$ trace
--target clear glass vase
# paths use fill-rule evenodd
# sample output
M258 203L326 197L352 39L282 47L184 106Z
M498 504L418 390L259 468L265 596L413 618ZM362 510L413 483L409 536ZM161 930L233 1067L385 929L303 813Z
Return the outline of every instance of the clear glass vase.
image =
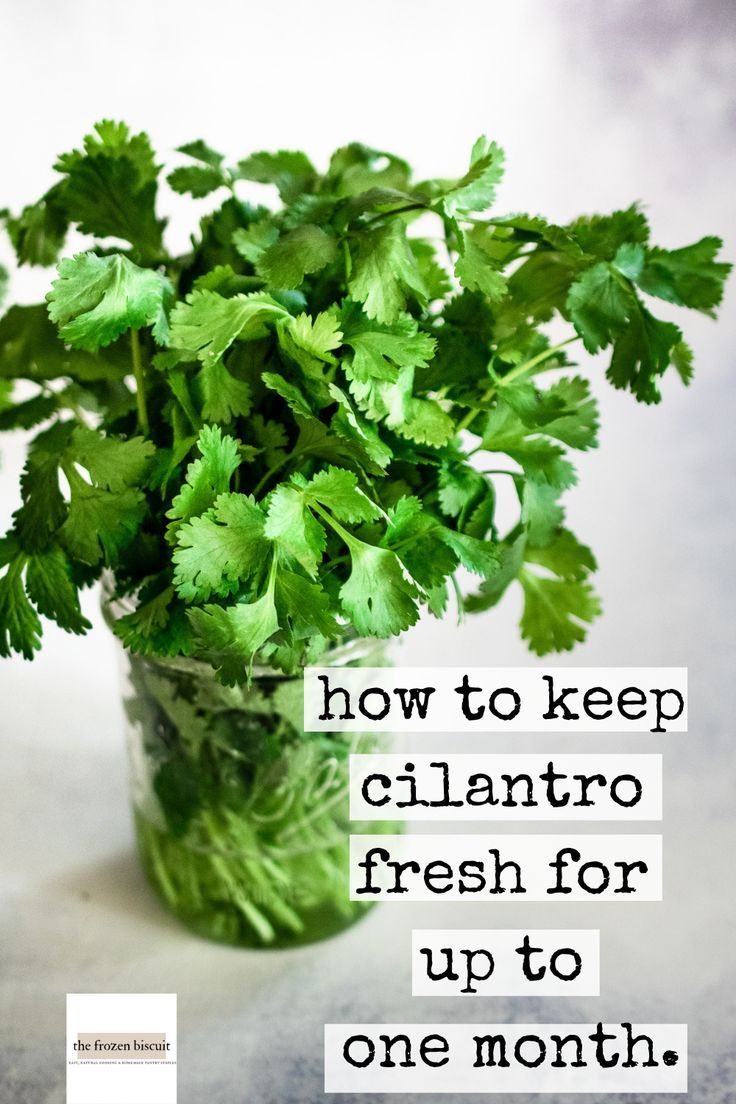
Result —
M169 910L191 929L204 937L245 947L288 947L326 938L354 923L371 905L349 901L349 831L395 830L393 825L350 825L348 803L349 753L381 750L374 735L302 732L302 679L256 667L250 687L227 688L218 683L210 666L186 659L154 659L125 652L124 657L126 686L125 701L132 798L138 848L145 874ZM334 665L381 665L375 642L356 641L335 650L322 662Z

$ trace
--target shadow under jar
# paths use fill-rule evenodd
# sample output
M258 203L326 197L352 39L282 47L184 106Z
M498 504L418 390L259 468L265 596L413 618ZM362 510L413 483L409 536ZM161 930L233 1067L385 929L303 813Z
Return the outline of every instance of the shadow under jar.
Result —
M352 733L305 733L302 728L303 678L256 666L250 686L225 687L216 680L212 667L195 660L143 657L122 649L125 667L125 704L132 801L138 848L145 874L165 904L185 925L203 937L240 946L280 948L301 945L334 935L362 917L372 905L349 900L349 832L396 831L397 826L389 823L349 823L349 754L384 750L385 737ZM321 663L334 666L381 665L383 656L376 642L357 640L324 654ZM110 604L104 612L111 622Z

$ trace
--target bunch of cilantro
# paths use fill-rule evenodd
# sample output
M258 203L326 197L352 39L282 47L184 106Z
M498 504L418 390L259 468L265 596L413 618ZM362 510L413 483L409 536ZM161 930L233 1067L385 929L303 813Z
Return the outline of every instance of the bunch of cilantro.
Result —
M105 572L136 607L116 621L115 631L129 651L151 656L194 656L211 664L226 685L245 680L255 657L289 673L348 636L392 637L416 623L423 606L442 617L452 588L462 609L486 610L517 580L523 591L522 636L537 655L573 647L600 609L588 578L596 565L591 551L565 527L560 497L577 479L569 452L596 446L597 416L587 381L570 369L569 350L576 341L592 354L606 349L608 380L646 404L659 401L659 379L671 368L688 384L693 358L678 326L653 314L651 299L714 314L730 266L716 260L721 242L713 236L672 251L651 245L646 217L638 206L557 226L538 216L489 214L503 170L504 152L483 137L474 144L467 170L457 179L414 182L405 160L355 143L336 151L322 172L301 152L256 153L232 166L201 140L180 148L187 161L164 179L189 205L211 195L220 205L201 219L183 256L168 253L156 200L163 177L147 136L107 120L54 166L59 178L39 201L3 219L20 264L58 267L44 304L11 306L0 322L0 430L33 429L13 526L0 543L0 652L34 655L45 616L73 634L87 630L78 593ZM511 480L519 502L512 528L499 532L495 509L498 481ZM58 262L70 230L88 239L82 250ZM468 571L479 578L474 594L461 595Z

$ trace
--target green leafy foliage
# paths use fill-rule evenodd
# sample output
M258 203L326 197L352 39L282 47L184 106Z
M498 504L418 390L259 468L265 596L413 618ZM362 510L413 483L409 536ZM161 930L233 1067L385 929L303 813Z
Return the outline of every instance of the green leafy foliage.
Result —
M226 608L215 604L192 608L188 612L195 636L204 656L218 672L225 683L231 685L244 679L244 675L258 650L268 641L279 628L279 623L275 600L274 587L270 586L262 596L250 603L240 602Z
M221 494L229 489L231 479L239 465L238 442L215 426L204 426L200 432L197 445L200 456L191 463L187 469L185 479L166 516L172 520L175 528L177 522L186 521L207 511Z
M160 273L139 267L121 254L102 257L90 252L63 260L48 296L50 320L58 324L60 337L70 345L93 352L112 343L124 332L151 326L155 337L163 339L168 331L163 306L167 282Z
M78 225L82 232L100 239L112 237L122 239L130 244L137 257L147 262L157 260L162 250L162 235L165 223L155 216L158 171L150 143L146 134L131 135L126 125L106 120L96 125L94 133L86 137L83 148L61 156L55 166L62 175L58 194L60 204L69 223Z
M536 571L527 566L522 569L520 577L524 596L524 606L520 626L522 635L532 651L542 656L552 651L568 651L585 638L585 625L591 622L600 612L600 604L587 581L588 574L596 567L595 559L587 547L579 543L569 531L561 528L546 545L540 548L528 547L525 558L526 564L541 567L543 572Z
M174 580L179 594L187 600L208 599L214 592L226 596L233 588L233 584L245 580L262 566L268 547L264 535L264 514L252 497L239 494L224 493L218 496L212 508L201 516L195 517L177 530L177 547L173 555L175 565Z
M359 237L348 285L348 289L353 298L363 303L366 315L380 323L391 323L396 321L406 306L409 298L421 304L426 304L427 292L414 255L410 249L404 225L400 219L394 219L381 229L364 231Z
M21 653L25 659L32 659L34 652L40 648L41 640L41 622L24 589L21 575L23 564L22 560L15 559L0 580L0 655L6 657L13 652Z
M317 174L308 158L302 151L287 151L281 150L275 153L263 152L255 153L239 162L237 171L239 176L244 179L266 184L272 184L276 186L284 203L289 204L299 199L302 194L309 192Z
M341 605L361 635L387 637L403 632L418 620L419 613L415 599L418 595L417 589L407 580L398 557L392 552L353 539L349 543L351 559L351 572L340 591Z
M236 339L253 340L266 335L266 320L282 317L289 313L271 297L256 293L249 295L243 294L228 298L210 290L199 290L192 293L184 303L178 303L172 312L171 321L171 345L192 352L207 366L212 364L224 354Z
M247 416L252 408L252 390L249 384L233 376L219 359L204 365L196 380L201 396L201 417L211 423L230 423L238 418Z
M132 437L128 439L104 436L86 427L79 426L73 431L71 449L74 460L88 471L93 482L108 491L121 491L142 482L151 462L155 449L152 443L140 437Z
M259 152L231 163L200 138L179 148L180 162L165 177L175 195L223 201L196 224L188 252L169 255L155 204L161 172L147 136L103 120L78 148L57 158L57 179L40 199L2 218L20 264L58 267L45 303L9 307L0 319L0 430L34 429L11 530L0 544L0 653L35 654L44 617L77 634L87 630L78 591L105 571L125 605L113 627L128 650L150 656L190 655L211 663L225 684L243 682L256 660L293 672L338 639L355 634L391 637L416 624L423 609L442 617L454 591L468 611L491 609L516 582L522 599L521 634L539 656L578 644L600 608L589 581L596 561L564 525L564 493L577 482L572 454L597 445L598 416L591 386L570 359L576 343L603 357L607 379L645 403L659 402L666 375L691 382L694 357L677 323L658 319L653 300L714 315L729 271L715 236L672 250L652 244L646 217L639 207L579 218L563 227L526 214L498 215L493 208L505 168L503 150L484 137L475 142L463 176L416 182L402 158L354 142L336 151L323 171L299 151ZM501 481L512 487L519 507L509 531L500 531L495 505ZM58 261L69 230L88 237L82 252ZM241 199L242 180L263 184L263 206ZM158 784L168 794L180 784L174 768ZM462 597L469 574L476 576L476 592Z
M26 574L26 587L28 595L40 614L54 621L62 628L74 634L82 634L90 628L90 624L81 612L78 593L72 581L69 560L59 547L52 547L48 551L29 557Z
M472 148L469 169L461 179L449 187L443 198L443 209L450 218L487 210L494 200L497 186L503 176L505 155L503 150L494 142L480 136Z
M201 198L222 187L232 187L232 174L223 168L224 157L210 148L201 139L178 148L178 152L198 162L193 165L186 165L173 170L166 179L172 189L181 194L188 194L195 198Z
M474 226L469 230L463 232L461 238L462 247L455 266L455 274L465 289L482 293L491 304L502 300L507 290L507 280L500 270L503 257L496 248L495 227Z
M70 486L70 498L67 515L58 533L63 547L73 559L85 565L103 564L113 567L121 553L133 540L146 511L146 501L142 492L135 490L111 492L88 482L68 467L66 473Z
M114 621L113 628L117 636L130 651L140 654L172 657L191 654L192 646L190 626L185 616L184 604L177 600L173 586L166 585L158 577L154 577L141 588L137 607L131 613L125 613Z
M338 252L336 239L319 227L307 224L296 228L281 237L264 251L256 265L256 269L266 282L276 288L297 288L302 284L306 275L318 272L335 259Z
M63 205L61 188L57 185L37 202L25 207L18 217L6 216L6 228L20 264L44 266L54 264L65 241L68 225L66 214Z

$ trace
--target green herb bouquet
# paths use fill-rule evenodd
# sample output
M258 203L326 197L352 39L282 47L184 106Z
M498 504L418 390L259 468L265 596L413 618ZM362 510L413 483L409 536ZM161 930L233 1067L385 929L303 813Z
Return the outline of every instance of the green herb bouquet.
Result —
M12 528L0 543L0 653L32 657L40 644L41 616L76 634L88 630L78 592L102 577L106 615L128 658L131 766L138 839L146 872L170 908L199 933L245 945L285 945L325 936L351 922L360 911L347 894L347 736L302 733L300 671L308 662L375 663L379 643L414 626L424 606L432 615L489 609L512 584L524 593L520 633L536 655L573 648L600 610L589 579L596 566L592 552L565 527L560 496L576 482L570 452L596 446L596 403L569 358L576 343L592 353L607 350L607 378L645 404L660 401L659 380L670 367L688 384L693 358L678 326L651 313L652 298L713 314L730 266L716 260L721 243L713 236L673 251L651 245L646 217L638 206L557 226L536 215L490 213L505 158L495 143L479 138L463 176L415 183L405 160L355 143L337 150L321 172L299 151L258 152L233 165L199 139L179 149L184 161L165 180L188 204L215 194L223 202L199 221L186 254L169 255L156 205L162 173L146 135L106 120L54 166L59 178L39 201L3 219L20 264L58 266L44 304L10 306L0 322L0 428L33 430ZM502 481L515 490L519 516L500 532L494 504ZM89 240L59 262L70 229ZM246 202L256 183L269 205Z

